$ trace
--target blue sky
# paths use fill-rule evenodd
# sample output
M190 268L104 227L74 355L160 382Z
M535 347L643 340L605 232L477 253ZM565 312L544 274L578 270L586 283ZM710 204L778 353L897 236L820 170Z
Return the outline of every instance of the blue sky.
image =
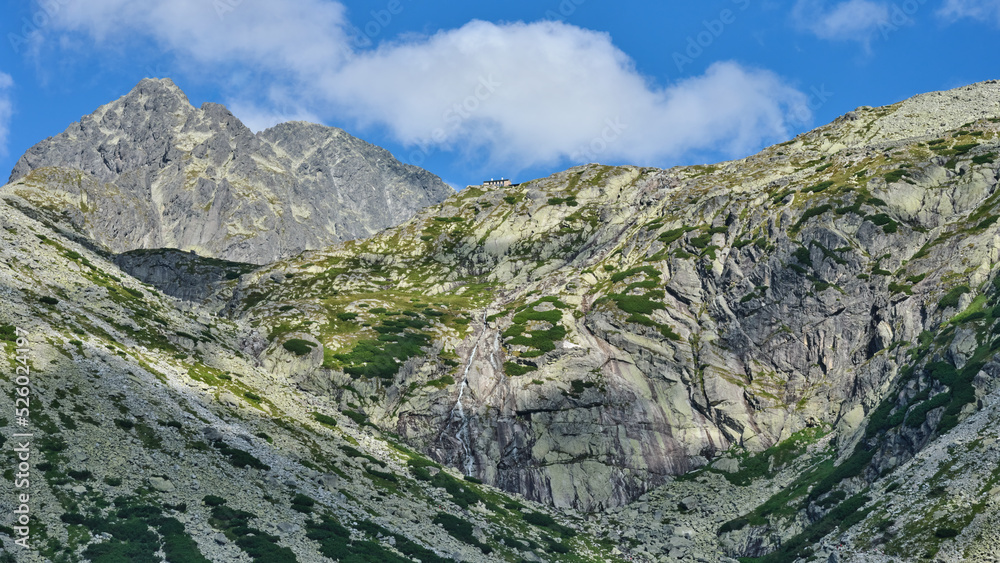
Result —
M535 178L585 162L666 167L742 157L824 123L860 105L886 105L916 94L1000 77L1000 0L723 0L699 3L583 0L499 1L339 0L173 0L153 4L122 0L0 0L3 10L0 49L0 173L5 177L24 150L127 92L144 76L171 77L197 106L206 101L224 103L254 131L295 118L337 126L393 152L400 160L423 166L458 187L492 177Z

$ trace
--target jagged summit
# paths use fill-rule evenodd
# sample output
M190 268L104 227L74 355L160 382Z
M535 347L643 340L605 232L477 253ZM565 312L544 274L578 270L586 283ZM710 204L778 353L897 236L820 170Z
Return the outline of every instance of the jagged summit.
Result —
M171 78L144 78L127 94L120 99L134 102L153 100L163 103L169 100L177 100L193 109L194 107L187 96L177 84Z
M190 101L180 87L170 78L144 78L124 97L137 96L164 97L164 96L181 98L190 105Z
M282 124L256 135L224 106L210 102L195 109L183 92L169 79L144 79L131 92L69 126L65 132L40 142L25 153L13 168L6 194L15 194L34 206L69 218L74 228L115 253L142 248L168 247L194 251L206 256L262 264L332 243L367 236L405 220L419 209L442 200L454 191L432 173L399 162L387 151L349 135L340 129L301 122Z

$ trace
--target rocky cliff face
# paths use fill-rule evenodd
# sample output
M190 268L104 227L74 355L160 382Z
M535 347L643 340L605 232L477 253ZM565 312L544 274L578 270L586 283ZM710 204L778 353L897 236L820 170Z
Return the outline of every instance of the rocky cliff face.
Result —
M223 286L242 275L256 269L255 265L201 257L193 253L172 249L146 250L142 249L115 255L112 261L121 269L140 281L152 285L164 294L186 301L200 302L225 291Z
M285 547L304 562L365 548L418 559L503 560L763 561L962 561L995 558L1000 496L1000 452L994 432L1000 418L1000 84L983 83L882 108L861 108L825 126L741 161L666 170L589 165L516 186L487 190L471 187L372 237L303 253L249 272L222 264L218 291L201 303L180 304L132 278L76 238L88 223L41 196L49 180L57 198L98 180L65 168L38 168L17 180L0 206L4 255L0 275L0 341L20 323L48 336L39 343L42 405L63 417L35 421L48 437L45 462L46 526L55 531L45 556L117 548L109 500L126 516L153 513L140 502L159 503L211 561L268 560L261 544ZM325 129L303 131L300 145L278 129L254 137L279 160L292 153L311 168L326 160ZM189 265L180 256L138 253L125 266L164 288L185 289L168 278ZM86 447L98 443L130 445L123 466L105 467L106 450ZM207 490L219 491L249 517L213 506ZM171 474L156 473L167 459L179 459ZM177 526L150 519L163 537ZM112 547L98 546L107 529ZM98 404L97 416L79 409Z
M667 170L586 166L503 190L470 189L373 238L281 263L245 278L230 311L269 328L276 342L292 331L308 332L326 348L325 369L311 371L312 383L464 473L543 502L590 511L621 506L691 470L770 476L785 465L767 461L808 436L835 434L832 448L816 454L817 470L782 507L815 523L865 479L873 479L907 460L976 409L977 400L993 391L995 273L1000 134L1000 86L988 82L948 93L929 94L886 108L860 108L835 122L742 161ZM758 555L773 550L794 532L815 528L748 512L759 525L730 555ZM864 506L853 496L842 510ZM296 305L294 314L282 315L279 306Z
M69 218L76 229L113 252L166 247L194 251L204 256L262 264L333 243L366 236L405 220L422 207L438 202L454 192L438 178L425 170L400 163L385 150L359 140L338 129L298 122L283 124L255 135L222 105L207 103L197 110L170 80L146 79L125 97L102 107L63 132L32 147L15 165L7 193L13 192L35 206Z
M266 350L272 359L264 365L256 358L267 346L252 328L212 315L206 308L171 298L121 271L106 255L74 241L62 226L33 219L5 202L0 203L0 377L7 388L25 388L28 414L0 411L0 447L27 449L21 478L10 468L1 471L0 512L31 511L27 528L6 520L0 526L0 561L17 563L127 561L303 563L340 560L361 554L369 561L506 561L515 558L597 562L625 560L613 546L599 544L579 515L566 515L470 481L341 413L326 397L303 392L283 374L308 367L310 356L279 346ZM153 253L148 262L200 268L171 254ZM31 487L14 483L27 477Z

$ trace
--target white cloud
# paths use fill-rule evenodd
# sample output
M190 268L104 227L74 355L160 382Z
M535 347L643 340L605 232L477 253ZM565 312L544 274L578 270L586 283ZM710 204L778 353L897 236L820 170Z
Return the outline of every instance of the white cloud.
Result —
M83 32L99 42L113 42L128 38L132 32L146 35L185 58L202 63L223 63L240 62L304 72L318 72L342 61L349 53L344 28L346 21L344 5L323 0L295 0L283 2L272 2L265 0L172 0L168 2L146 3L129 0L93 0L86 2L71 2L54 11L53 24L62 29Z
M733 155L753 149L765 140L786 136L790 115L808 114L805 97L772 73L744 68L734 63L717 63L703 76L665 88L654 87L634 69L632 61L613 45L609 36L556 22L500 25L474 21L460 28L404 44L394 44L359 56L328 76L323 87L343 110L361 121L386 126L403 142L423 146L463 147L472 151L487 150L497 161L539 163L561 160L621 159L647 163L676 157L688 151L721 147Z
M150 37L184 61L192 61L210 71L227 71L237 67L265 75L268 86L229 101L231 109L254 128L264 127L285 116L311 116L353 120L361 127L377 127L410 147L464 151L480 161L528 166L561 161L618 160L657 165L687 154L717 150L735 156L787 135L789 127L810 117L806 96L770 71L748 68L732 62L716 63L701 76L662 88L635 71L634 62L605 34L557 22L495 24L476 20L457 29L382 44L375 50L355 50L342 4L321 0L291 0L277 4L258 0L179 0L150 7L127 0L97 0L69 4L57 20L58 30L82 33L103 45L119 42L134 34ZM220 5L233 8L219 17L215 8Z
M278 124L293 121L304 121L316 123L322 121L316 114L301 109L295 108L288 111L266 107L262 107L257 103L236 99L225 104L228 109L239 118L241 122L254 132L262 131Z
M14 83L12 77L6 73L0 72L0 156L6 156L8 149L9 133L10 122L13 115L13 102L9 91L13 88Z
M1000 25L1000 0L946 0L943 6L939 9L938 13L940 16L950 20L955 20L965 18L970 18L993 23Z
M879 30L890 23L890 8L887 3L868 0L850 0L827 7L826 0L798 0L793 10L793 18L799 27L812 33L822 39L859 41L867 45Z

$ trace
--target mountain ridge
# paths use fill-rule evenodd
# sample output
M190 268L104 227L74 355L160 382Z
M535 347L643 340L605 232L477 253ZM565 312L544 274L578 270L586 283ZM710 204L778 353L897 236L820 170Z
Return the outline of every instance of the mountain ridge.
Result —
M379 551L381 557L505 561L834 561L986 560L997 555L995 526L1000 518L1000 337L1000 86L990 81L878 108L863 108L747 159L671 169L585 165L507 188L470 187L375 235L302 252L251 270L241 264L192 262L217 288L203 302L177 301L117 270L110 254L84 244L71 219L12 195L0 201L5 268L0 268L0 337L19 325L46 336L37 343L39 411L31 421L44 436L41 521L50 532L43 554L77 561L102 550L156 551L176 525L146 519L152 537L137 543L114 524L114 517L157 513L174 520L207 560L324 560ZM106 449L90 442L127 444L119 464L105 467ZM178 465L169 476L153 474L170 459ZM6 546L13 530L0 529Z
M963 388L929 402L919 394L886 395L901 375L913 385L927 385L922 365L939 332L945 356L959 368L973 355L989 357L993 344L980 335L959 345L947 313L994 300L996 252L974 242L959 251L956 240L991 241L997 179L997 114L973 107L974 121L962 121L962 104L935 112L956 97L945 93L887 107L863 109L745 160L662 171L632 167L583 166L504 190L469 189L396 228L366 240L307 254L243 278L230 311L268 329L274 342L308 333L327 357L293 375L335 396L347 387L381 399L361 405L376 424L399 433L438 461L467 470L489 483L556 506L599 511L631 502L671 476L716 464L741 471L740 449L764 453L810 428L831 428L839 438L824 462L849 461L833 483L855 483L860 469L880 474L909 459L973 408L977 397L995 391L996 360L971 364L985 371L950 380ZM411 303L438 302L426 315L446 312L444 333L427 332L436 354L407 353L384 343L383 336L415 334L390 317L393 310L419 315ZM860 131L894 127L896 115L916 136L849 147ZM1000 90L993 81L960 89L961 99L996 103ZM902 409L920 402L924 428L914 435ZM886 435L864 433L884 411L896 413ZM967 295L945 305L949 279L965 279ZM380 359L373 347L397 358L394 374L376 368ZM344 334L339 314L371 327ZM280 314L277 306L292 307L310 330ZM926 124L914 126L913 106L923 106ZM765 544L741 555L763 555L781 542ZM317 310L316 299L334 287L338 293Z
M167 247L196 251L205 256L260 264L335 242L369 235L409 217L415 211L454 192L435 175L398 161L388 152L337 129L301 122L279 125L255 135L222 105L207 102L197 110L173 81L146 79L127 94L28 150L16 163L9 183L11 190L37 207L59 214L69 214L76 228L112 252ZM302 148L306 143L314 148L305 155L280 149L284 144ZM125 207L132 210L123 218L116 211ZM107 213L99 202L113 200Z

